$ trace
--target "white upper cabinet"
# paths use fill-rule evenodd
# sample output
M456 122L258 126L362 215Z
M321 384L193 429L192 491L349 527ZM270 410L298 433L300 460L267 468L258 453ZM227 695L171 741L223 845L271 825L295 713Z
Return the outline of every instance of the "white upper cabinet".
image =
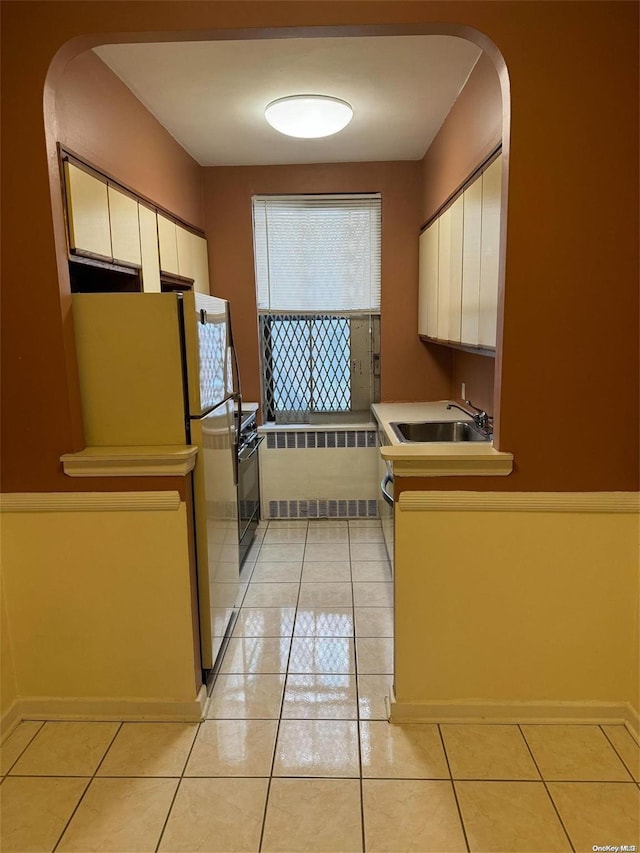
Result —
M209 284L209 278L207 248L206 240L181 226L177 226L176 230L177 236L178 266L180 275L193 280L193 287L194 291L208 295L210 291Z
M445 341L449 339L449 288L451 253L451 209L449 208L439 216L438 270L438 292L436 338Z
M482 175L482 226L479 313L479 345L485 347L496 347L496 341L500 242L501 186L502 160L498 157Z
M79 168L68 161L64 162L66 182L69 240L70 249L74 252L111 260L112 256L108 192L107 183Z
M449 315L447 324L448 334L448 340L454 342L460 342L461 338L462 271L463 257L463 198L461 195L452 205L449 210L449 233L448 306Z
M69 242L71 254L141 269L142 290L146 292L158 292L162 291L161 275L176 276L192 281L194 291L209 295L210 291L207 244L205 239L162 213L134 194L120 188L105 176L96 173L88 166L77 165L65 156L64 162Z
M140 235L137 200L123 193L112 186L108 186L108 191L112 257L116 261L120 261L137 266L141 266L141 256Z
M208 295L210 294L210 285L207 242L205 239L197 235L192 234L192 240L194 291Z
M439 256L439 221L435 220L420 236L419 247L419 299L418 322L418 334L431 337L437 337L438 307L438 278Z
M161 292L157 218L157 212L139 203L139 218L142 272L142 286L144 292Z
M477 179L463 194L464 217L462 271L462 298L461 341L474 346L479 346L479 309L482 221L482 179Z
M420 236L418 334L441 342L486 349L496 349L500 244L502 157L498 156Z
M194 279L193 270L194 265L192 237L194 237L191 232L177 224L176 229L176 236L178 259L178 270L180 275L187 278Z
M177 240L177 228L176 223L168 219L161 214L157 214L160 267L162 271L170 274L179 275L178 253Z

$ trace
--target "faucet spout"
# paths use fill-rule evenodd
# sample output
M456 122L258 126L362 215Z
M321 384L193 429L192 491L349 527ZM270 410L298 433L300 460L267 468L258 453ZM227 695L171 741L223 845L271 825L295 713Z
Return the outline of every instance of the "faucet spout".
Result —
M491 432L492 417L487 412L473 405L470 400L465 400L465 404L470 407L473 411L469 411L456 403L451 403L447 404L447 410L451 410L452 408L456 408L471 418L479 428L486 432Z

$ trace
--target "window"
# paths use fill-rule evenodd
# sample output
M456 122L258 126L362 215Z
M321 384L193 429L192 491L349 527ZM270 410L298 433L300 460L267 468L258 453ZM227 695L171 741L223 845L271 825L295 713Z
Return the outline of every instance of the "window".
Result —
M253 197L254 248L263 381L263 402L267 420L283 423L294 423L369 419L369 405L378 398L379 362L381 202L380 194L325 196L257 196Z

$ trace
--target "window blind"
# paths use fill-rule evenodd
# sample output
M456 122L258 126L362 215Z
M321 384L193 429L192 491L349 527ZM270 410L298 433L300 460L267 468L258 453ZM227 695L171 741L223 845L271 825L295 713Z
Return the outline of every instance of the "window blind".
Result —
M356 313L364 312L380 313L381 197L379 193L365 195L253 196L254 238L254 253L258 307L259 313L306 312Z

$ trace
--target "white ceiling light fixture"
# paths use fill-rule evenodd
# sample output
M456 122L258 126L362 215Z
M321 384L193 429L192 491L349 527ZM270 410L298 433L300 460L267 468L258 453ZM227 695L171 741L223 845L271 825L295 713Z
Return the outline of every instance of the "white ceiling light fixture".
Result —
M301 138L319 138L337 133L345 128L353 118L353 110L350 104L340 99L331 96L306 94L283 97L269 103L265 109L265 118L274 129L286 135Z

